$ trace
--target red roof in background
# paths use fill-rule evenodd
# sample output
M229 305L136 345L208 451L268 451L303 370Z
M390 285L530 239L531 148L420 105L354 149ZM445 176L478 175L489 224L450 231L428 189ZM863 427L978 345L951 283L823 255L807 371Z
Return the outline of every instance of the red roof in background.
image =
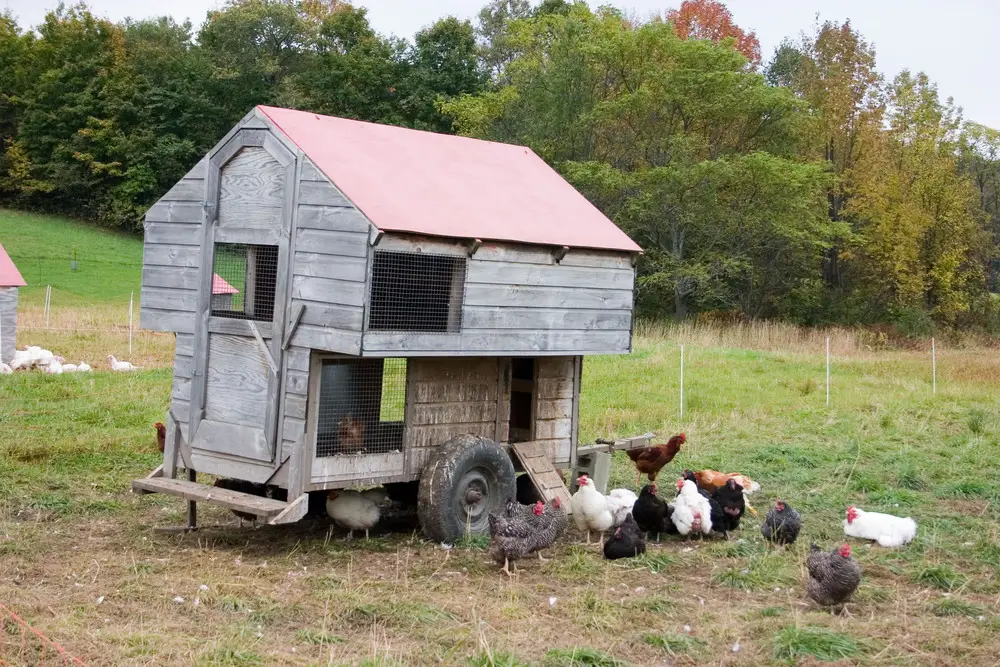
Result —
M306 154L321 171L381 230L439 236L634 252L642 249L529 148L264 106L259 109Z
M0 245L0 287L18 287L25 286L26 283L11 259L10 259L2 245Z
M212 289L212 295L223 294L237 294L238 290L231 285L217 274L213 272Z

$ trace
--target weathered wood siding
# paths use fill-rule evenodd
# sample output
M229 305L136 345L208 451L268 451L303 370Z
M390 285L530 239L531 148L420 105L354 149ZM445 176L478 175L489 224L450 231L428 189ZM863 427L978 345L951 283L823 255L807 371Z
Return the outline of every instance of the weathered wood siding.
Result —
M163 332L193 333L200 265L201 224L203 219L208 161L206 156L146 213L144 227L144 246L140 308L140 328Z
M291 293L292 311L300 305L305 307L302 318L291 339L291 344L300 348L355 355L360 352L366 294L370 223L305 157L302 164L296 208Z
M365 356L418 355L507 356L627 353L631 346L632 309L635 272L629 254L572 250L558 263L551 250L502 244L483 244L467 262L467 276L463 299L461 331L457 333L390 333L366 332L362 350ZM392 238L392 248L404 249L408 243L425 251L458 255L467 253L466 246L441 242L430 243Z
M573 413L575 390L575 357L550 357L537 359L534 440L545 444L553 461L560 464L569 462L574 435Z
M190 409L191 391L191 381L193 373L193 334L177 334L175 343L174 366L174 375L171 396L171 408L180 426L183 437L187 440Z
M18 287L0 287L0 361L8 363L12 360L16 346L17 307L18 303Z
M310 350L300 347L290 347L285 355L284 396L284 404L282 428L282 445L281 462L288 459L297 440L305 431L309 387L310 359ZM311 461L315 453L315 444L311 443L307 458Z
M404 434L404 451L407 456L407 469L412 476L419 474L431 453L440 445L453 436L467 433L494 438L497 422L500 360L492 358L452 359L441 358L431 359L416 358L408 360L407 403L407 424Z

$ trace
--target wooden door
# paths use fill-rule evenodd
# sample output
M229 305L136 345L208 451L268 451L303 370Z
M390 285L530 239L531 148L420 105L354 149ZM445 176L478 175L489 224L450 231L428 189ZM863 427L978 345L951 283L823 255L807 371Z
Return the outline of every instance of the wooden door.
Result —
M199 307L203 324L196 329L192 394L191 444L196 453L234 457L257 463L274 463L281 439L279 424L283 360L282 339L286 321L291 199L294 186L294 156L259 131L236 134L212 159L209 174L209 191L216 187L214 214L204 221Z

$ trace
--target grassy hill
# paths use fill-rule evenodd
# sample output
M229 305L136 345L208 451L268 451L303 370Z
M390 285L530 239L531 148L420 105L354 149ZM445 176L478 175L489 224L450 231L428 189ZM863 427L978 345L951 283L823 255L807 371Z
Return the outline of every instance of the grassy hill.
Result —
M59 218L0 209L0 242L18 267L28 286L19 292L22 303L29 306L43 305L47 284L53 288L52 308L98 304L127 304L130 292L139 290L141 282L142 240L140 236L126 235L85 223ZM70 266L75 256L77 263L75 272Z

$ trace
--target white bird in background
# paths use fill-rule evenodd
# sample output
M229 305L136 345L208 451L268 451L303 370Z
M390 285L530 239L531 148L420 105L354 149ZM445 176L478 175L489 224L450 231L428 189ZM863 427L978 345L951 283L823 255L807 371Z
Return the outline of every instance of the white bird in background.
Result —
M62 364L54 359L44 366L44 372L51 374L63 374L63 369Z
M81 361L76 368L76 372L92 372L92 367L85 362Z
M108 355L109 365L113 371L130 371L135 370L138 368L129 362L117 360L113 355Z
M14 356L11 361L10 367L14 370L25 369L30 369L32 365L29 354L27 350L15 350Z
M4 363L0 362L0 374L12 374L13 372L12 367Z
M77 365L71 364L62 364L62 372L67 373L72 373L77 371L78 369Z

